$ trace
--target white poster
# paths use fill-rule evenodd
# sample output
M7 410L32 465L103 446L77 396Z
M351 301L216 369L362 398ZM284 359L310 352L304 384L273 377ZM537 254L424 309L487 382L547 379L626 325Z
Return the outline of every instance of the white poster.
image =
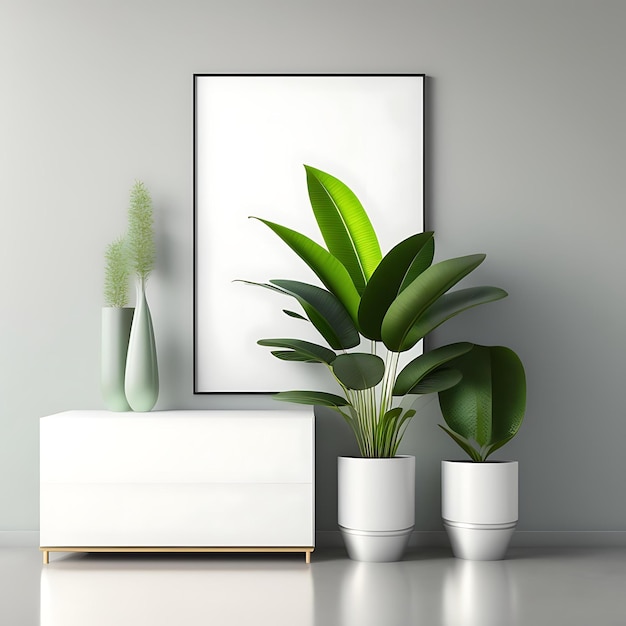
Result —
M239 279L264 283L272 279L292 279L320 285L313 271L264 224L248 217L255 216L289 227L324 245L309 202L304 164L312 166L339 178L359 197L378 235L383 255L403 239L424 229L424 77L420 75L195 75L195 156L194 393L273 392L294 389L337 391L324 366L281 361L255 342L265 338L295 338L324 343L312 325L284 314L283 309L300 310L294 299L235 281Z

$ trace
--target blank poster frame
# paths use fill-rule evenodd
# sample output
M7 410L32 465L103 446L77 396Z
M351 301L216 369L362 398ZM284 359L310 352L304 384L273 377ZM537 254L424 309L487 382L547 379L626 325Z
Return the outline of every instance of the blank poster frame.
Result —
M323 366L281 361L255 342L261 338L291 337L324 343L310 324L283 314L282 310L299 307L293 299L242 283L238 279L263 282L281 277L319 284L317 277L280 239L252 215L288 226L323 244L308 200L304 163L334 175L350 187L360 199L377 232L383 254L401 240L424 229L425 175L425 76L421 74L194 74L193 103L194 196L193 241L193 394L269 393L291 389L314 389L338 392Z

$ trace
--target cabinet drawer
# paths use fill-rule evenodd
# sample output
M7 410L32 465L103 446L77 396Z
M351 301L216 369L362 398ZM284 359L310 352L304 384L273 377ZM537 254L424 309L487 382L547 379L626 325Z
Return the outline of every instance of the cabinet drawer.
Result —
M72 411L42 418L40 428L40 445L41 481L45 483L99 483L168 483L310 483L313 479L313 413L306 411L170 411L146 413L113 413L102 411Z
M40 542L42 546L84 547L165 546L239 546L244 547L267 546L314 546L313 511L313 484L154 484L78 484L44 483L41 487L40 503L41 525Z

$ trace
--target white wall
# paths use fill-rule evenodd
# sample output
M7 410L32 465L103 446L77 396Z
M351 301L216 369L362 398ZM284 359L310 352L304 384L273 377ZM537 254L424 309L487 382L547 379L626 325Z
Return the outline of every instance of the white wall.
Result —
M104 246L124 230L128 192L136 178L144 180L154 197L159 260L148 293L157 334L162 390L157 408L274 407L268 397L193 397L192 386L192 73L196 72L425 72L429 77L429 226L436 230L439 258L484 251L489 257L472 281L506 288L509 299L468 313L452 321L433 338L434 344L460 339L513 346L526 364L529 388L527 418L518 437L500 455L519 459L521 466L521 530L626 530L624 379L625 242L626 86L624 79L626 3L617 1L530 0L519 2L468 0L295 1L287 0L154 1L2 0L0 7L0 303L0 530L38 528L38 416L70 408L100 408L99 343ZM459 454L435 424L439 417L435 401L411 426L403 450L418 455L417 530L439 530L439 461ZM345 426L323 412L318 419L318 529L335 529L335 456L354 451Z

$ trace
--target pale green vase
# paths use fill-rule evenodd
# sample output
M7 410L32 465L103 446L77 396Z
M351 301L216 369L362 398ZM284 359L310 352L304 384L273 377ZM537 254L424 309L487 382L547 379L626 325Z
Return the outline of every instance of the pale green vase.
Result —
M145 294L145 281L139 281L137 287L137 300L131 328L126 361L125 380L125 388L126 398L133 411L143 412L151 410L156 403L159 391L159 384L156 347L151 316Z
M127 352L134 309L127 307L102 307L101 355L101 388L103 398L106 408L112 411L130 411L131 408L127 401L125 393L125 372Z

